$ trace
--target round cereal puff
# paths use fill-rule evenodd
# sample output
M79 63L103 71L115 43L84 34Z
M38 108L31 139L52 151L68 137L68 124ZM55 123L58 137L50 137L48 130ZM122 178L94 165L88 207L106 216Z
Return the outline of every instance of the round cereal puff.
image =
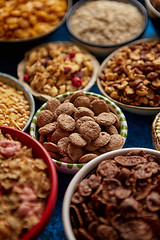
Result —
M105 145L109 142L111 137L109 136L111 135L105 132L100 132L99 136L94 140L92 142L93 146L97 147L97 148L101 147Z
M71 144L69 144L67 148L67 152L69 157L72 159L73 163L77 162L82 156L84 153L83 148L78 147L74 146Z
M51 140L52 142L57 143L61 138L65 137L69 137L70 133L66 131L65 131L59 127L60 128L58 128L52 133Z
M57 119L57 121L60 127L65 131L73 131L75 128L75 120L70 116L66 114L60 114Z
M46 105L46 109L52 111L50 112L54 113L58 106L61 104L59 100L55 98L50 98L49 100L48 98Z
M105 126L109 126L115 123L116 121L116 119L115 114L111 113L112 112L108 113L105 112L101 113L95 118L97 123L98 123Z
M111 126L106 126L105 128L107 133L111 134L109 135L118 134L118 130L117 129L114 125L109 125Z
M93 118L89 116L84 116L82 117L78 119L77 118L76 125L77 130L79 130L79 126L80 127L82 123L89 121L94 121L95 122L94 118Z
M80 91L77 92L72 95L71 94L70 101L72 103L73 103L77 97L82 96L86 96L84 92Z
M38 115L37 119L37 123L38 127L42 127L49 123L53 122L54 118L54 116L52 112L48 110L42 110Z
M123 137L119 134L114 134L110 136L110 139L109 143L108 143L104 146L100 148L99 149L100 152L103 153L119 149L123 146L124 142Z
M49 123L40 128L39 128L38 132L43 135L45 135L49 133L54 131L56 128L56 122L51 122L53 123Z
M76 112L74 114L74 119L77 120L82 117L85 116L89 116L93 118L94 116L94 112L88 108L84 107L78 107Z
M58 141L57 146L57 148L59 152L62 156L67 156L67 148L69 144L69 137L65 137L63 138L62 138Z
M43 145L46 149L48 151L54 152L58 152L57 145L51 142L44 142Z
M72 133L69 137L69 139L72 145L74 145L78 147L84 147L87 143L85 139L83 139L79 133Z
M74 102L74 106L77 107L85 107L90 108L90 102L89 98L88 98L85 96L80 96L76 98Z
M100 113L107 112L108 114L109 110L108 107L105 101L103 100L95 99L97 100L93 100L91 103L91 110L96 114L94 115L99 115Z
M90 153L83 155L79 160L80 163L86 163L90 161L96 157L97 157L97 155L92 153Z
M80 126L79 131L83 138L85 138L87 140L95 140L99 135L101 131L101 129L99 125L95 122L91 121L86 121L88 122L85 122Z
M66 103L63 103L56 108L55 113L55 114L57 118L60 114L64 113L68 115L72 115L76 110L76 109L73 104L69 102L64 102Z

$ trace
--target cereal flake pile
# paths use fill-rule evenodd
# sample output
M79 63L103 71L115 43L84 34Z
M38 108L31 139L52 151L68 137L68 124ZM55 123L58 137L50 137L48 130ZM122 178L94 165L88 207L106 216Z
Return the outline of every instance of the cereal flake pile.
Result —
M112 98L116 100L125 104L137 106L154 107L160 106L160 46L159 41L149 41L147 42L141 42L134 45L124 47L113 56L106 64L99 76L102 86L107 94Z
M94 172L77 184L75 193L73 194L70 209L71 219L73 230L77 240L85 239L90 240L141 240L156 240L160 239L160 193L159 189L160 183L160 166L159 168L160 159L154 155L145 153L144 151L139 150L137 151L133 150L123 156L117 156L111 159L104 160L99 164Z
M0 239L12 240L16 240L21 238L24 234L36 224L38 223L41 216L45 207L50 188L50 181L47 175L47 166L42 159L34 158L32 153L32 149L26 146L22 146L20 142L13 140L9 134L3 135L0 130Z
M39 140L48 151L52 158L63 162L72 163L84 163L88 162L92 159L103 153L118 149L122 147L124 143L124 139L119 133L119 120L117 116L109 110L105 100L102 100L95 96L89 95L87 96L84 92L78 91L72 95L62 103L56 98L52 98L47 101L45 109L39 112L37 119L37 123L38 131L40 135Z
M67 0L38 0L40 1L34 0L0 0L0 39L3 40L25 39L27 38L34 37L41 34L46 33L54 29L65 15L67 10Z

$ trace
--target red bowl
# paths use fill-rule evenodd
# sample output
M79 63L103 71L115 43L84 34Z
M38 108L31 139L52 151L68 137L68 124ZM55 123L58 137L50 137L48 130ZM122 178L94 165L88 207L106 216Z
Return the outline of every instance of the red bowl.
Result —
M34 158L35 157L40 158L44 160L48 167L48 174L50 179L51 185L50 191L45 209L39 222L20 239L21 240L35 240L42 232L48 223L53 212L56 203L58 190L58 181L57 172L54 164L49 154L45 149L37 140L33 138L28 134L24 132L12 128L1 126L0 125L0 130L1 130L3 134L10 134L15 140L15 138L23 144L21 145L25 145L28 147L32 148Z

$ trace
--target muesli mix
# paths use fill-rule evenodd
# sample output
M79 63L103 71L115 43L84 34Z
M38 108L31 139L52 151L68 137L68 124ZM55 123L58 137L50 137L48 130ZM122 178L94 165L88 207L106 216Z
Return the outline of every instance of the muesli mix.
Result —
M60 94L67 92L79 90L85 87L91 79L93 73L93 69L94 65L90 54L78 46L74 44L67 42L59 42L55 43L51 43L41 46L26 53L25 57L24 70L24 81L28 83L33 90L39 93L49 95L53 97Z
M72 163L84 163L88 162L92 159L99 155L122 147L124 143L124 139L119 132L119 120L117 116L110 111L105 100L99 98L91 95L87 95L83 92L79 91L72 95L62 103L56 98L52 98L47 101L46 106L44 110L40 111L37 117L37 130L40 135L39 140L48 151L52 158L63 162Z
M0 239L12 240L16 240L21 238L26 232L39 222L45 207L49 193L50 189L50 182L49 178L47 174L47 166L43 159L36 158L33 156L32 149L22 144L18 141L14 139L8 134L3 135L0 130Z
M158 40L153 41L142 41L136 44L127 46L121 49L107 62L99 76L101 84L106 93L113 99L123 103L136 106L155 107L160 106L160 50L160 44Z
M141 150L133 150L122 156L119 155L110 159L103 160L92 173L91 173L77 184L75 193L73 194L70 207L70 213L73 230L77 240L85 239L94 240L102 240L106 239L111 240L156 240L160 239L160 195L159 191L160 181L160 158L152 154L148 154Z

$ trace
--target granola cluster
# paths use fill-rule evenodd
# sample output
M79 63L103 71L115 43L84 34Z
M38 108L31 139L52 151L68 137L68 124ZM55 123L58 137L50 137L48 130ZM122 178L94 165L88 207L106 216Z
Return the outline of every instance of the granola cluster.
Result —
M77 184L76 190L72 197L70 208L71 219L73 230L77 240L85 239L96 240L94 239L102 240L106 239L111 240L136 240L158 240L160 237L159 223L160 225L160 195L159 191L160 173L160 166L159 168L160 159L153 154L149 154L141 150L133 150L122 156L119 155L113 158L104 160L99 164L94 172Z
M28 83L33 90L40 93L49 95L53 97L59 94L62 94L66 92L79 90L85 87L91 79L94 68L93 61L90 54L80 48L74 44L65 42L61 42L57 43L51 43L41 46L26 53L25 60L24 73L24 81Z
M38 158L34 158L32 151L32 149L22 145L20 142L15 140L8 134L3 135L0 130L0 239L15 240L19 239L31 228L38 223L44 210L49 193L50 189L50 181L47 174L47 166L43 160Z
M137 106L157 107L160 106L160 45L158 40L153 41L146 41L138 43L134 45L127 46L123 48L119 51L107 62L99 76L101 84L107 94L112 98L122 103Z

